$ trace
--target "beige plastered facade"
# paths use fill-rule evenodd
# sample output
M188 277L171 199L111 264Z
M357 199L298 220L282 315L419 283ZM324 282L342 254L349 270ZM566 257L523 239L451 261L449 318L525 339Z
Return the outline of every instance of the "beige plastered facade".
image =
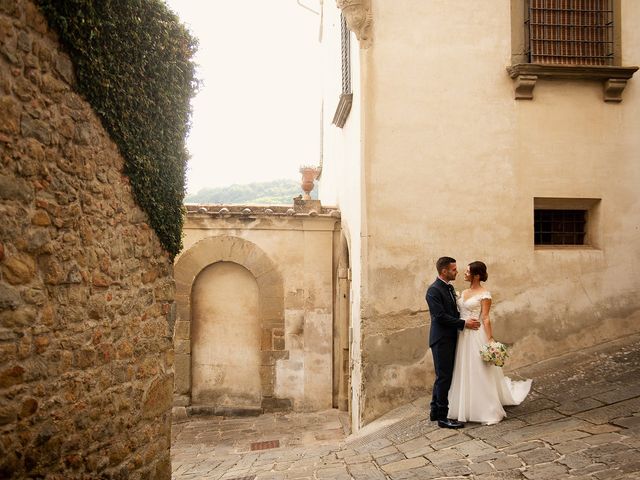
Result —
M174 341L176 378L174 396L174 415L205 413L254 413L277 410L313 411L339 406L338 394L341 394L343 408L347 409L348 393L337 381L341 374L333 371L342 361L333 355L339 345L334 324L340 304L335 299L339 280L340 214L337 210L323 207L317 201L298 201L295 207L233 206L188 206L184 229L184 249L175 261L177 316Z
M640 89L637 76L627 81L618 101L604 101L602 79L537 79L531 100L516 100L517 79L512 79L506 69L521 57L517 17L518 1L372 0L368 2L343 2L362 9L369 20L363 42L351 35L352 110L342 130L330 124L340 93L340 9L332 2L324 2L324 106L325 112L323 169L320 184L320 199L341 208L343 236L348 240L352 274L351 329L352 425L355 430L396 406L430 390L434 375L428 343L429 313L423 296L427 287L435 278L435 259L446 254L457 259L460 271L471 261L482 260L488 265L489 279L485 286L493 293L492 319L496 338L514 346L507 370L640 330L640 195ZM533 241L534 207L588 209L588 246L536 248ZM621 66L640 65L640 1L622 0L617 4L616 61ZM467 288L460 275L455 284L457 291Z

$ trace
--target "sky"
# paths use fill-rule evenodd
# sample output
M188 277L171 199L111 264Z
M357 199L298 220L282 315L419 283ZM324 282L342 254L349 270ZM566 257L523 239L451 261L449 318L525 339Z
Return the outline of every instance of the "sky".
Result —
M187 171L187 193L195 193L203 188L272 180L283 178L300 179L298 170L301 165L319 164L321 99L320 45L318 39L321 17L302 7L294 0L165 0L169 8L175 12L200 43L195 59L198 66L197 75L203 84L193 101L192 125L187 141L187 147L191 156ZM319 11L319 0L301 0L304 5Z

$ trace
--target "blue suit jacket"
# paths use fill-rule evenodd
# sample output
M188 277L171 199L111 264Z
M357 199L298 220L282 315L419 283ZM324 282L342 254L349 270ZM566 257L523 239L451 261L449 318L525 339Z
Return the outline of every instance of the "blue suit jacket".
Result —
M426 294L426 300L430 311L431 323L429 339L429 346L431 347L440 340L444 338L456 338L458 330L462 330L465 325L465 321L460 319L460 315L456 304L449 291L446 283L438 277L428 288Z

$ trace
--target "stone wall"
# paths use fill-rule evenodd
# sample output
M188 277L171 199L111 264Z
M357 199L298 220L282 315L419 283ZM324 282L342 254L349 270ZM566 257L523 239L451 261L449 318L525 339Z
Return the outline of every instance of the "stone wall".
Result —
M170 478L170 415L173 380L173 353L170 340L173 295L172 264L132 197L131 188L122 173L123 160L87 103L73 91L73 67L33 2L19 1L0 2L0 247L0 471L0 478L17 478Z
M339 212L321 207L317 201L308 201L315 207L305 208L238 206L189 206L184 229L184 249L175 262L177 317L174 342L176 355L175 415L206 413L245 413L252 404L259 411L287 410L310 411L331 408L333 404L333 321L334 277L337 267L334 263L334 246L339 226ZM234 358L237 354L225 339L226 323L237 322L237 313L228 316L229 309L223 304L238 302L238 294L215 292L215 278L206 274L212 267L226 265L242 266L257 288L258 304L256 324L259 341L255 352L245 351L244 362L251 363L257 358L259 373L259 402L238 402L240 390L230 396L224 384L224 367L238 362ZM235 388L244 388L247 395L252 391L250 379L237 368ZM249 344L256 333L251 322L246 323L252 327L234 331ZM196 394L208 380L216 386L208 397ZM199 309L205 299L220 297L222 305ZM204 356L214 360L201 363L198 348L216 352ZM234 282L233 274L228 271L227 282Z

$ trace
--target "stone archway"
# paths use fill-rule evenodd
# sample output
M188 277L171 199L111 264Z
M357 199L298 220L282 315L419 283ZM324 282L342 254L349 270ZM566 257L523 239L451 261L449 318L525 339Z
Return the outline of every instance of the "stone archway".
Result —
M233 262L245 268L254 276L258 287L260 332L260 377L262 397L261 408L265 411L290 407L291 403L288 399L276 398L274 394L276 371L275 366L277 360L288 358L288 352L285 348L284 331L284 290L282 277L272 260L255 244L239 237L229 236L218 236L202 239L180 256L174 267L174 274L176 285L177 318L174 337L175 357L175 369L174 406L191 406L192 382L191 334L192 308L192 290L195 279L205 268L218 262Z

